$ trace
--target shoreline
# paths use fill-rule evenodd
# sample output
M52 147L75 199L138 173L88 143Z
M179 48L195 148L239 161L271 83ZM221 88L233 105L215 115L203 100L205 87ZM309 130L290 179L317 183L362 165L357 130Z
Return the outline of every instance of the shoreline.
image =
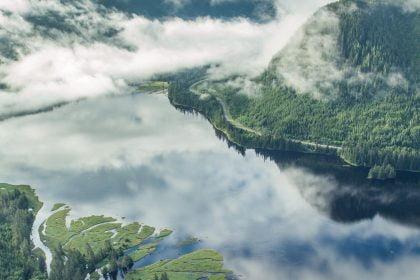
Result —
M308 150L285 150L271 147L253 146L241 143L235 139L227 129L221 128L206 115L203 111L198 108L193 107L186 105L178 103L170 98L169 99L170 103L176 108L185 111L191 111L196 112L203 116L212 126L216 131L222 133L225 137L230 143L242 148L247 149L258 149L276 151L297 152L305 154L311 154L329 156L337 156L337 157L353 167L364 167L362 166L358 166L346 161L337 154L332 154L324 153L314 150L306 149ZM307 148L310 147L314 147L318 145L318 147L327 147L327 145L320 145L299 140L285 139L285 140L299 144L300 144ZM332 151L337 149L333 146L328 146Z
M373 167L355 164L340 155L340 151L344 148L336 146L331 146L323 144L319 144L302 140L284 138L284 140L293 143L298 144L298 146L291 149L281 149L271 146L261 146L245 143L235 138L229 131L229 129L223 128L219 125L202 109L195 106L178 103L169 91L168 97L169 101L174 107L183 111L190 111L199 113L210 123L217 132L222 133L226 140L244 149L261 149L275 151L296 152L306 154L315 154L327 156L335 156L337 157L346 164L353 168L365 168L370 169ZM264 138L262 134L253 132L252 128L243 129L243 124L239 127L234 123L231 122L226 116L226 106L220 98L212 96L213 100L217 101L222 109L223 113L221 116L224 122L228 123L233 129L241 130L248 133L254 134L254 137ZM413 173L420 174L420 171L414 170L408 170L396 169L397 172ZM190 89L190 93L191 93L198 97L199 96ZM197 84L196 82L191 87ZM268 135L267 135L269 137L273 137Z

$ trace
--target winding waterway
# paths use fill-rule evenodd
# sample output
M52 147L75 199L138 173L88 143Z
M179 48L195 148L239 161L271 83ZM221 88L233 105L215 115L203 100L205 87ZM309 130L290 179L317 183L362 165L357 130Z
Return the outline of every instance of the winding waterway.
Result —
M418 175L401 173L399 179L391 182L370 182L365 179L366 171L346 167L337 159L312 155L248 150L242 155L217 137L211 125L201 115L183 114L172 107L165 95L135 95L87 100L61 107L49 112L7 120L0 123L0 145L8 148L0 150L0 177L2 181L15 184L23 183L32 185L45 205L40 214L39 222L45 218L54 203L61 202L71 205L75 217L97 214L103 214L122 218L126 221L138 221L161 228L170 228L180 235L193 235L204 241L199 246L217 249L225 256L226 266L234 270L240 279L270 280L287 279L416 279L420 273L420 187Z

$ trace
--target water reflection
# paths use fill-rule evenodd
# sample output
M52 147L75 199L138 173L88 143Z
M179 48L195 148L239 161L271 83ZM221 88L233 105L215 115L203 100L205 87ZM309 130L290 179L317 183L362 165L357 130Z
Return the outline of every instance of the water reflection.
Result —
M364 179L363 170L350 170L335 163L334 159L301 155L246 151L241 155L216 138L210 124L202 117L182 114L172 107L164 96L137 95L84 101L60 108L51 112L0 122L0 145L7 148L0 149L0 174L3 182L32 184L46 203L41 215L45 217L54 202L63 202L73 206L73 216L103 214L126 218L127 222L136 220L162 228L171 228L181 235L194 235L203 240L200 246L218 249L226 258L226 263L244 279L394 279L414 279L420 272L416 265L420 260L420 233L418 229L418 179L402 180L375 185Z
M365 219L371 219L378 215L406 225L420 227L420 173L399 172L397 179L384 181L374 181L366 179L369 171L365 168L351 168L339 159L317 155L305 155L297 153L259 150L259 154L276 162L280 168L297 167L304 168L317 175L328 177L335 181L334 188L327 188L320 186L315 186L320 188L311 191L312 196L306 197L308 190L302 189L302 195L307 198L307 201L320 210L324 212L332 219L339 222L356 222ZM328 207L320 207L316 202L320 200L323 200L323 206L327 204ZM316 194L317 198L313 197Z

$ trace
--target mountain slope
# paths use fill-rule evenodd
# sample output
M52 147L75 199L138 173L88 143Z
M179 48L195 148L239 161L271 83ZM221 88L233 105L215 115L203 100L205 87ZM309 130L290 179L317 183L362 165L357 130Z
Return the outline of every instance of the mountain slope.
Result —
M195 84L193 92L188 89L197 79L180 78L171 88L170 97L174 103L193 108L205 113L216 127L220 128L236 143L252 148L270 148L331 153L331 147L338 146L334 151L351 164L372 167L376 167L371 177L385 178L394 176L394 169L420 171L420 95L418 87L419 78L420 34L420 17L418 11L409 9L403 2L367 1L344 0L329 5L318 11L301 29L286 47L274 57L267 70L257 80L245 82L239 78L221 81L207 81ZM239 130L224 121L220 101L228 108L232 118L250 129L259 131L261 135L250 135L249 131Z
M341 54L347 62L365 72L373 72L386 74L394 70L400 70L410 83L415 84L419 82L420 68L420 17L418 11L406 11L405 9L395 5L383 4L379 1L374 2L370 4L362 1L357 1L357 9L352 13L345 13L340 16L340 24L341 34L339 43Z
M410 12L400 5L390 4L383 1L361 1L347 0L331 4L318 11L303 27L288 46L279 53L272 61L269 70L281 83L291 87L299 93L308 93L319 99L343 97L357 99L387 94L395 92L415 93L418 89L420 57L420 20L419 13L415 11Z

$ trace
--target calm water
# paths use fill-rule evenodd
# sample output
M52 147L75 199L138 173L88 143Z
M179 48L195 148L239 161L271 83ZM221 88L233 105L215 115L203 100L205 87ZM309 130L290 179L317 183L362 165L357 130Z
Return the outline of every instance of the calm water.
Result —
M73 206L73 216L104 214L175 230L179 236L192 234L203 240L200 246L215 248L225 256L227 266L235 271L241 279L269 280L290 279L418 279L420 272L420 179L411 174L402 174L402 179L385 183L371 183L365 180L366 170L357 170L342 166L338 160L315 156L247 150L244 156L217 138L210 124L202 116L185 115L171 107L165 96L135 95L85 101L63 107L48 113L14 119L0 123L0 146L0 177L3 182L31 184L46 204L41 214L44 218L54 203L63 202Z

